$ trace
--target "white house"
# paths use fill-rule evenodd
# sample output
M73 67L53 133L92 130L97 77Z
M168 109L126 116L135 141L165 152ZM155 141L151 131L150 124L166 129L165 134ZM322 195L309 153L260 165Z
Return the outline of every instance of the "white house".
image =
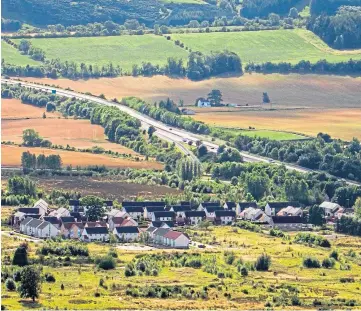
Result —
M297 202L267 202L266 206L265 207L265 212L267 216L273 216L277 215L278 212L284 208L286 208L290 206L293 207L299 207L299 203Z
M54 225L49 222L45 221L43 221L37 228L37 234L36 232L37 237L42 238L47 238L54 237L58 235L59 231Z
M120 240L125 242L129 242L137 240L139 236L139 228L134 226L120 226L122 227L118 227L114 228L113 232L119 239Z
M302 216L303 212L302 208L292 207L293 206L289 206L287 207L282 209L275 215L280 216Z
M229 210L218 210L216 211L215 212L215 218L214 220L215 224L219 224L224 225L230 224L234 222L236 218L236 214L235 211Z
M187 211L185 212L186 220L185 218L185 223L189 225L196 225L202 221L206 219L206 215L204 211Z
M39 214L44 215L47 213L48 209L48 203L46 202L42 199L39 200L35 203L33 207L35 208L39 208Z
M198 106L196 107L211 107L211 105L210 101L207 101L209 100L203 98L199 98L197 101L196 105Z
M146 206L144 209L144 218L150 220L154 219L153 218L153 213L156 212L164 211L165 209L165 205L163 206Z
M164 238L163 240L166 246L172 247L175 248L187 248L189 247L190 239L184 233L176 231L170 230L165 234L164 233Z
M247 208L251 207L257 209L258 207L257 203L255 202L238 202L236 205L236 210L235 208L236 214L238 217L241 213L243 211Z
M252 207L248 207L250 208L247 208L239 214L240 218L246 220L250 221L254 221L258 218L262 216L263 212L261 209L256 209Z
M325 201L320 206L324 211L326 217L331 217L335 215L338 210L342 208L339 204Z
M70 211L63 207L61 207L58 209L50 212L48 216L51 216L59 218L62 217L66 217L70 216Z
M172 211L154 211L152 215L152 221L154 221L169 222L174 221L175 217L175 213Z
M37 227L44 221L37 219L33 219L25 225L25 228L24 233L28 235L36 237L37 235Z
M215 212L218 211L224 210L222 209L224 208L218 205L216 206L206 206L204 209L204 210L206 214L206 218L212 220L212 221L216 218Z
M81 240L84 241L90 242L91 241L108 241L109 239L109 233L107 227L85 227L82 232L81 235Z
M300 216L273 216L268 218L268 222L269 224L272 228L276 228L287 231L294 231L299 230L303 228L302 217Z
M142 206L124 206L123 209L126 213L130 215L130 217L134 219L138 219L139 220L142 216L143 218L144 210Z
M23 219L20 224L20 232L26 234L27 234L26 230L27 226L28 223L32 220L34 219L30 217L26 217L28 218Z

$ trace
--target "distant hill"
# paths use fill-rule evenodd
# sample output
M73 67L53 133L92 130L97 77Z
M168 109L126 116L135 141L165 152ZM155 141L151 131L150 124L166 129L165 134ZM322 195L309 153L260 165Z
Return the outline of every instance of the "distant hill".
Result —
M162 24L181 25L187 24L191 20L196 20L200 21L207 20L212 21L217 17L227 16L231 17L235 14L230 10L222 9L215 5L204 3L197 4L183 3L167 3L157 0L55 0L2 0L2 17L5 18L18 20L22 22L41 27L46 25L61 24L65 26L107 21L111 20L122 25L126 19L136 19L141 23L152 26L156 23Z

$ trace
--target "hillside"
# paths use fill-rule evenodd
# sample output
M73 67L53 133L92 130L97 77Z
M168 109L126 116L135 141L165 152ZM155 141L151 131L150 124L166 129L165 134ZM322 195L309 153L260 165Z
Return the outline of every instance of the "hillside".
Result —
M141 23L152 26L156 23L162 23L178 25L182 25L186 24L193 19L205 20L225 16L231 17L234 13L222 9L214 5L207 4L200 1L172 1L172 2L156 0L89 0L85 1L77 0L72 1L68 0L60 0L56 1L48 0L4 0L2 3L2 17L12 19L17 19L23 22L41 27L51 24L61 24L65 26L107 21L111 20L122 25L128 19L136 19Z

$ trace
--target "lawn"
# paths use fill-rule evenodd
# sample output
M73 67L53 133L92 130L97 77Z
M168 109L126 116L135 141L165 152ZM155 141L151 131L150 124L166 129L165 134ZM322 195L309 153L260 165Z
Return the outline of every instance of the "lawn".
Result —
M199 253L202 257L215 258L215 265L224 271L228 271L232 276L223 278L200 269L172 265L166 254L176 252L172 250L157 250L147 251L147 254L160 254L164 258L159 262L162 266L158 276L143 276L124 277L124 267L138 254L145 252L117 249L118 256L116 269L105 271L97 268L91 263L78 264L75 257L71 257L71 266L65 266L61 264L65 259L59 260L57 256L52 256L60 266L54 268L43 264L43 273L52 273L56 279L55 283L43 283L41 295L35 306L28 300L21 300L16 292L6 291L2 283L2 303L9 310L20 309L41 308L54 309L58 306L64 309L148 309L152 310L167 309L221 309L225 310L236 309L263 309L268 300L274 308L280 310L294 308L291 303L291 297L298 297L301 304L297 309L312 309L315 301L320 301L322 308L341 307L353 300L356 309L361 305L360 282L361 269L359 265L361 258L360 250L361 238L339 236L335 239L330 237L332 248L311 247L263 234L227 227L216 227L207 231L195 230L188 231L191 237L204 243L212 241L216 243L213 248L199 249L191 249L187 251L178 251L179 254L190 253ZM125 293L133 287L144 288L151 285L189 288L195 291L202 291L206 288L208 299L196 298L189 299L182 296L167 298L133 298ZM226 250L234 252L236 263L239 258L245 264L254 262L263 252L271 256L271 265L269 271L265 272L249 270L249 276L242 276L237 271L236 264L226 264L224 254ZM307 269L302 267L302 261L305 256L311 255L321 260L329 256L331 249L337 248L340 258L332 269ZM87 244L91 257L106 254L112 246L92 243ZM2 236L2 247L8 249L6 253L12 256L15 246L22 242L12 237ZM30 242L30 257L37 259L36 249L40 246ZM341 283L341 278L353 278L355 282ZM346 263L350 266L350 270L342 270L340 266ZM354 258L349 255L350 249L355 252ZM104 286L99 285L100 278L104 280ZM100 293L99 297L94 296L96 292ZM60 289L63 283L64 289Z
M63 61L73 61L79 64L82 63L103 65L111 62L115 65L119 65L124 70L130 72L134 64L140 65L144 62L150 62L155 65L164 65L168 57L181 58L187 58L188 52L176 46L172 41L168 41L164 38L160 36L150 35L136 35L132 36L124 35L126 36L108 37L70 38L30 39L33 46L43 49L47 59L59 59ZM17 42L20 40L13 40Z
M294 30L277 30L267 31L215 33L191 34L171 34L172 40L179 40L194 51L199 51L205 53L227 49L238 54L244 63L253 62L288 62L295 63L301 60L307 60L315 62L321 59L326 59L331 62L347 61L351 58L356 59L361 59L361 50L355 51L342 52L331 49L318 38L307 30L299 29Z
M1 41L1 55L2 59L5 59L5 62L9 64L24 66L28 65L40 65L41 63L36 61L25 55L23 55L15 48L8 44L3 41Z

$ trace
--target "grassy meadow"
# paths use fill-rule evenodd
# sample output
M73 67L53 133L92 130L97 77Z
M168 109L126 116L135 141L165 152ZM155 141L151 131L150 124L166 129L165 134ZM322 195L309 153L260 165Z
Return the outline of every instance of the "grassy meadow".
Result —
M361 59L361 50L353 52L351 51L343 53L330 48L320 39L307 30L299 29L293 30L285 30L257 31L218 33L188 34L171 34L172 40L179 40L194 51L199 51L205 53L214 52L226 49L239 55L243 63L254 62L287 62L296 63L302 60L307 60L315 62L321 59L325 59L331 62L347 61L351 58L356 59Z
M1 57L3 60L4 58L6 63L23 66L29 65L33 65L33 66L41 64L41 63L36 61L25 55L22 55L17 49L1 40Z
M174 45L174 43L160 36L150 35L136 35L132 36L124 35L126 36L108 37L62 38L30 39L33 46L40 48L45 51L46 59L55 59L59 58L62 61L73 61L77 63L95 64L102 65L107 64L111 62L115 65L119 65L124 70L130 72L134 64L140 65L144 62L150 62L153 64L164 65L168 57L181 58L187 58L188 52ZM13 40L17 42L20 40Z
M360 278L361 274L360 238L340 236L329 238L333 248L313 247L294 243L280 238L271 237L267 234L256 233L229 227L216 227L207 231L195 230L187 230L193 240L213 244L205 249L192 248L186 251L164 250L128 250L107 244L87 243L91 258L107 253L111 248L115 248L118 256L116 269L105 271L96 267L94 263L87 262L79 264L79 258L70 257L70 264L64 264L64 258L48 255L43 259L50 261L52 257L57 262L56 266L42 265L42 274L51 273L56 279L55 283L43 283L41 295L36 303L20 298L18 293L7 291L2 283L2 304L9 310L28 309L54 309L58 306L69 309L97 310L104 309L222 309L264 309L266 304L270 307L281 310L285 308L310 309L316 306L324 308L350 307L358 308L361 304ZM158 276L139 275L130 277L124 275L125 266L140 254L157 254L163 257L159 262L161 266ZM176 252L180 254L199 254L203 258L212 259L217 268L227 273L226 278L204 271L204 267L198 268L175 266L168 255ZM157 297L133 297L126 293L136 288L140 291L151 286L173 287L178 286L183 291L175 296L163 298ZM340 257L333 268L308 269L301 266L303 258L310 255L321 260L329 256L332 249L337 249ZM271 266L267 272L249 270L248 276L241 276L236 267L236 261L243 261L245 266L253 264L261 253L266 253L271 256ZM2 235L3 259L7 254L11 258L15 247L22 242L15 237ZM198 292L207 291L207 298L197 297L188 298L184 296L183 290ZM36 260L40 257L35 253L42 243L30 242L30 257ZM226 262L225 250L236 256L234 262L230 264ZM341 266L349 265L349 270L342 270ZM3 265L3 269L13 268L9 265ZM299 305L292 304L296 297ZM340 282L345 279L354 280L350 282ZM100 286L100 279L104 279L104 284ZM64 285L63 291L60 284Z

